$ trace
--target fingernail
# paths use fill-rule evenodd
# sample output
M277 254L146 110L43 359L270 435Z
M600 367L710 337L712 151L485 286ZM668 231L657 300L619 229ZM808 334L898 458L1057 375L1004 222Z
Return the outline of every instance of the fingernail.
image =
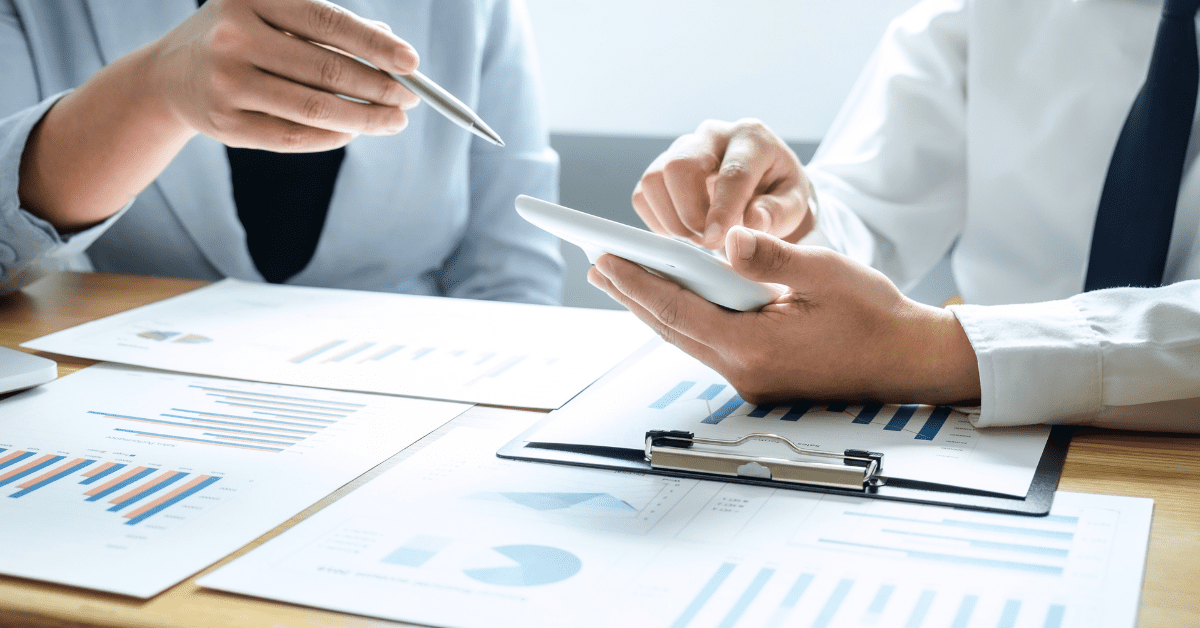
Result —
M708 226L704 234L704 239L706 242L710 242L720 237L722 228L720 224L714 223Z
M741 227L735 227L731 230L732 242L737 258L744 260L749 260L753 258L755 253L757 243L756 238L749 230Z

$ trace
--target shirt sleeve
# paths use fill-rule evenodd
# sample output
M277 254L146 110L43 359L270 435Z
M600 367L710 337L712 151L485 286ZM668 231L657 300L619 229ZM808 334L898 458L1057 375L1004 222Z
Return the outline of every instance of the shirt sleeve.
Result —
M105 221L88 229L68 235L61 234L48 223L23 208L18 195L21 159L30 133L47 112L66 92L42 98L27 39L10 2L0 2L0 76L5 81L0 98L0 295L18 290L54 270L71 267L77 268L84 251L129 208L132 202Z
M976 426L983 427L1039 423L1071 423L1123 429L1200 432L1200 280L1190 280L1159 288L1121 288L1083 293L1065 300L1041 303L993 306L952 305L977 354L981 384L981 405L971 417Z
M514 199L522 193L551 201L557 200L558 155L550 148L536 59L528 17L520 0L496 2L484 51L478 113L504 139L506 146L500 149L476 137L471 143L470 190L471 213L466 235L445 264L442 281L446 296L558 305L561 301L563 264L558 239L525 221L515 212Z
M964 223L966 200L966 129L967 9L965 0L925 0L892 22L806 170L817 194L819 229L833 248L888 275L903 291L913 287L946 253L958 237Z

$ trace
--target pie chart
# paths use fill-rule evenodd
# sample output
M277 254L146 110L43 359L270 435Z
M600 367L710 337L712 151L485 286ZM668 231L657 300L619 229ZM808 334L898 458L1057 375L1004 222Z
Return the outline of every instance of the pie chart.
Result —
M471 559L471 565L463 570L464 574L474 580L488 584L513 587L546 585L566 580L580 571L583 562L572 553L553 547L538 545L505 545L490 548Z

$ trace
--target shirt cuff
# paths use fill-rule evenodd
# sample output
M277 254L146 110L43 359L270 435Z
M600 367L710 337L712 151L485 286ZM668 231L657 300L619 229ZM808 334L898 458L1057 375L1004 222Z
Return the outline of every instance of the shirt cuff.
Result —
M49 223L21 207L19 195L20 165L30 133L54 104L70 91L66 91L48 98L36 105L20 111L0 121L0 294L21 288L44 274L64 265L68 259L82 253L128 210L133 202L132 198L123 208L100 224L72 234L62 235Z
M1100 411L1102 400L1102 353L1099 338L1082 313L1070 300L1039 303L994 306L960 305L948 307L958 318L976 353L980 377L981 398L978 412L969 415L975 427L1005 426L1044 423L1076 423L1088 421Z

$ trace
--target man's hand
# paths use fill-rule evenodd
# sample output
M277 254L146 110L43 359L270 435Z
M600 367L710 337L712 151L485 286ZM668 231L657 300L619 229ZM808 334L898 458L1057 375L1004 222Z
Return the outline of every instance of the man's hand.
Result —
M382 24L364 19L325 0L210 0L183 24L154 44L152 82L168 107L186 127L232 146L266 149L281 152L311 152L341 147L359 134L382 135L398 133L408 124L404 109L417 105L417 97L386 75L347 56L358 56L385 70L401 74L411 73L419 65L416 51ZM342 94L364 102L339 98Z
M789 289L777 300L756 312L735 312L721 308L622 259L606 254L588 274L589 280L615 298L668 341L720 372L751 404L799 398L935 403L955 403L978 399L980 388L976 357L967 337L952 312L919 304L903 296L886 277L835 252L823 248L792 245L762 233L735 226L724 243L734 270L755 281L783 284Z
M652 162L633 192L632 201L635 209L652 231L684 238L711 249L720 249L730 228L740 225L772 234L790 242L796 242L813 228L814 221L809 204L811 186L797 157L783 141L758 120L742 120L734 123L711 121L703 122L694 133L678 138L669 149Z

